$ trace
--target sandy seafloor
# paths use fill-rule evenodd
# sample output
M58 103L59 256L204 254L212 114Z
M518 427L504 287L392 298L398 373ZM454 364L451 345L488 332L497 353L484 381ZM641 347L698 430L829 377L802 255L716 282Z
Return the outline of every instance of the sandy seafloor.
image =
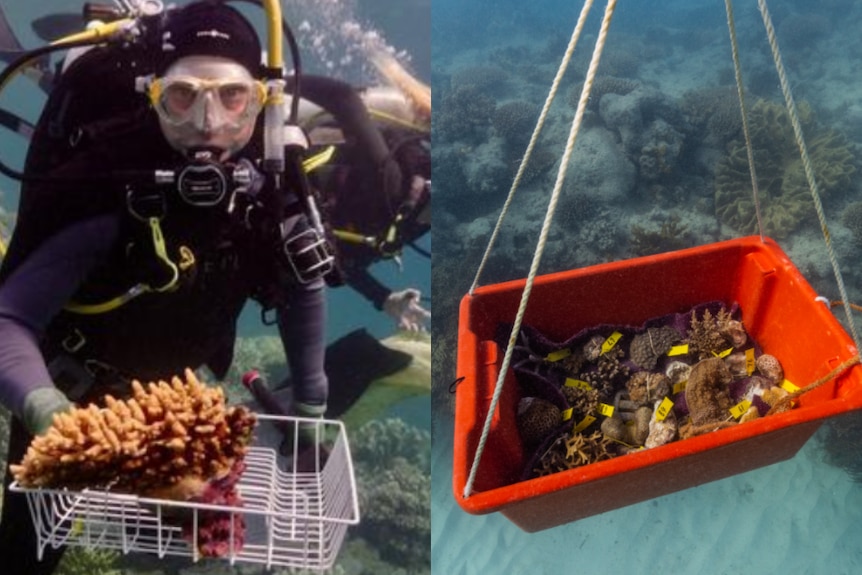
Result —
M500 514L473 516L458 508L452 489L453 416L446 388L455 378L455 341L458 301L466 293L511 180L501 177L502 189L490 194L468 170L464 185L442 190L444 170L435 162L438 195L452 194L452 209L435 211L434 297L436 302L432 469L432 572L444 575L547 573L676 573L714 575L742 573L835 574L859 573L862 566L862 483L855 482L845 470L824 462L824 426L793 459L534 534L525 533ZM540 2L529 5L502 1L492 8L480 0L459 3L435 0L434 23L435 122L442 113L439 85L451 91L460 68L494 65L490 57L512 47L534 58L516 72L502 65L509 76L496 99L497 105L520 98L540 106L547 92L530 85L526 67L542 70L549 83L559 59L539 59L555 34L567 40L582 3ZM668 42L661 56L639 54L643 59L632 76L674 99L693 89L723 84L732 65L723 1L619 2L607 46L647 37L654 43ZM785 59L796 99L809 101L822 122L845 133L858 153L862 84L851 70L858 66L860 8L847 0L769 2L776 22L799 17L822 28L795 45L787 35ZM745 235L717 221L712 206L711 175L707 169L697 174L703 187L682 183L683 194L646 197L640 181L600 212L617 234L610 255L589 253L591 236L577 235L570 230L594 224L587 218L574 221L558 214L560 232L552 231L545 272L629 257L626 232L632 224L651 226L673 211L689 226L688 246ZM557 170L555 163L547 177L528 186L501 235L496 266L493 260L482 284L525 276L531 254ZM819 228L812 218L778 242L820 293L838 299ZM846 205L862 198L857 172L851 184L825 202L827 218L851 299L859 301L858 249L841 214ZM745 71L755 83L771 65L755 3L735 2ZM499 138L492 129L464 140L435 134L435 154L470 155L475 162L499 166ZM574 108L555 102L548 136L559 155ZM777 79L768 79L749 93L781 102ZM582 186L578 171L589 170L592 156L576 154L568 175ZM485 28L466 33L465 20L486 22ZM849 445L830 445L836 452L859 450ZM583 191L595 200L602 184ZM529 234L528 240L513 241L514 234ZM595 116L582 135L596 127ZM435 41L444 34L450 43Z
M822 463L816 435L790 460L533 534L525 533L500 514L477 516L466 514L454 501L451 484L451 421L440 421L434 430L432 460L432 573L459 575L573 572L584 573L675 573L697 575L720 575L738 573L857 574L862 564L862 484L853 482L843 470Z

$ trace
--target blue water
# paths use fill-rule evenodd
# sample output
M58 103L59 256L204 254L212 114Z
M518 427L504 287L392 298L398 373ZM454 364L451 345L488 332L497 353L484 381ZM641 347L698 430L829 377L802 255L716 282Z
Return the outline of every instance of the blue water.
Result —
M858 420L826 425L789 461L533 534L524 533L500 514L474 517L461 510L452 491L453 400L445 390L458 375L455 365L458 302L467 291L514 176L514 172L577 19L582 4L550 0L534 3L503 0L435 0L432 24L434 111L435 249L433 283L436 311L432 328L435 340L432 478L432 562L434 573L465 575L492 573L679 573L713 575L736 573L858 573L862 560L858 544L862 514ZM704 0L618 2L598 76L605 81L588 105L539 271L557 271L736 237L753 232L716 215L716 171L719 161L740 133L718 118L707 119L720 104L703 104L723 89L736 94L724 3ZM827 132L841 139L854 160L844 166L849 176L836 186L820 171L820 190L837 261L853 302L860 302L858 217L850 210L862 197L862 183L856 170L862 123L862 84L856 71L862 8L851 0L771 2L772 17L796 101L815 112L805 120L806 136ZM546 163L522 183L479 284L484 285L527 275L574 111L605 3L597 1L536 147ZM734 7L747 102L784 103L756 2L736 2ZM769 228L817 292L838 300L838 290L813 208L802 219ZM513 129L495 113L511 102L533 111L530 120ZM782 183L760 188L766 212L786 199L771 195ZM626 97L629 83L650 98ZM672 287L643 285L643 295ZM825 164L839 169L835 156ZM782 145L776 136L766 147Z

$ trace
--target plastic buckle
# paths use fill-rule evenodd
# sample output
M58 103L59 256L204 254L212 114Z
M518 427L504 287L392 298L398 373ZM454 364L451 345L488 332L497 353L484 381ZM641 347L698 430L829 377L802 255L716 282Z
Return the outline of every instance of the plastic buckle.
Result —
M71 354L75 353L81 349L86 343L86 339L82 333L76 328L62 340L61 345L64 350Z
M286 258L293 271L295 278L302 284L310 283L325 276L332 271L334 264L334 255L326 239L313 228L309 228L288 238L284 242L283 247Z

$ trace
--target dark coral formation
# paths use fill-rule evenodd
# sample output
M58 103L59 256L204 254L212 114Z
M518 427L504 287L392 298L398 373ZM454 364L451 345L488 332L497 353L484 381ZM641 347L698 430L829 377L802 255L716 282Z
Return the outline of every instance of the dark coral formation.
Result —
M685 391L685 398L689 409L692 425L697 426L726 421L730 416L728 411L733 404L728 387L733 379L730 371L722 359L713 357L699 362L693 366Z
M728 141L741 133L742 121L736 87L728 86L697 89L687 92L681 98L680 107L694 134L702 134L705 141L718 145L723 145Z
M626 387L631 401L639 405L650 405L654 402L663 398L671 394L671 384L669 379L665 374L648 371L639 371L632 375L626 383Z
M516 153L523 154L527 144L535 127L539 112L537 107L527 102L519 100L502 104L495 110L492 121L495 131L504 141L506 147L513 149Z
M523 442L529 446L534 446L541 442L548 434L559 427L562 422L562 415L560 409L549 401L536 397L522 398L518 408L519 413L517 418L518 428Z
M443 99L440 113L436 114L434 121L439 134L451 141L476 141L482 138L490 125L496 106L495 100L480 89L473 86L455 86Z
M851 231L854 241L858 246L862 246L862 201L857 201L851 203L846 206L841 215L841 222Z
M649 229L636 224L631 226L631 249L633 254L637 256L651 255L685 248L691 244L690 233L687 226L681 223L680 218L677 214L672 214L659 224L658 229Z
M572 420L576 422L582 421L586 416L591 415L596 411L599 403L599 396L597 391L593 389L588 390L584 388L575 386L563 386L562 390L568 404L572 410Z
M787 112L782 105L760 99L750 108L749 123L757 173L760 204L764 233L776 238L784 238L814 213L808 184ZM715 212L723 222L743 234L757 231L757 224L747 152L743 141L737 138L729 146L729 152L716 166ZM825 195L836 190L849 188L856 169L854 152L845 137L836 131L819 129L809 106L803 103L799 108L800 121L807 140L808 153L820 192Z
M600 355L593 370L581 373L580 379L589 383L592 388L597 390L601 399L608 402L614 395L616 391L629 377L630 371L629 367L622 363L625 353L621 347L616 347Z
M594 80L590 93L590 97L587 104L588 109L594 110L598 110L601 99L605 94L611 94L626 95L638 88L641 84L634 80L607 75L599 75ZM569 91L567 97L567 101L573 108L577 108L578 104L584 84L580 83L573 86Z
M681 336L673 327L667 326L656 328L649 328L644 332L635 336L632 341L630 349L631 360L640 367L647 370L651 370L655 368L658 358L666 354L674 344L681 340Z
M451 85L456 88L461 87L468 87L484 93L496 93L504 86L507 81L507 75L505 71L498 66L491 65L487 66L471 66L459 69L454 72L451 77Z

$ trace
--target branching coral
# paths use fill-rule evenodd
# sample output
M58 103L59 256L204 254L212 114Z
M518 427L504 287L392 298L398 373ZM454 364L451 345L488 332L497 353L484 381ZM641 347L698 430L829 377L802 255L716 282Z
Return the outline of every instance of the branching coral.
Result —
M737 321L733 319L730 313L722 307L714 316L709 309L704 310L702 318L698 319L695 311L692 312L688 337L689 354L700 359L710 358L734 345L732 334L736 333Z
M749 116L764 230L767 234L779 238L785 237L813 212L808 185L787 113L781 105L760 99L752 106ZM746 148L742 140L736 140L729 145L729 153L717 164L715 202L717 216L725 223L743 233L755 232L757 227ZM855 158L851 146L839 132L818 130L810 108L803 103L798 109L803 129L808 136L808 150L818 187L823 194L849 187L855 170Z
M606 437L598 430L589 435L578 433L563 433L542 456L532 471L535 476L542 476L586 465L613 457L616 453L612 440Z
M34 438L21 464L10 466L16 479L22 486L79 487L111 486L117 491L147 494L169 487L190 476L206 479L227 473L235 461L245 454L254 424L253 415L242 407L226 407L222 390L205 386L187 369L185 382L176 377L170 382L150 383L146 388L138 381L133 382L133 397L127 400L117 400L110 396L105 397L105 408L94 404L55 415L53 424L46 433Z
M55 415L53 424L46 433L34 438L21 464L10 466L16 480L25 487L43 487L98 488L183 501L196 501L238 506L240 502L234 487L244 466L243 461L255 422L253 415L243 407L226 407L222 389L206 387L187 369L184 381L175 376L170 384L164 381L143 386L138 380L132 383L133 396L127 400L118 400L106 395L104 408L94 404ZM209 512L201 515L197 524L200 550L204 555L222 556L230 547L231 534L235 550L241 547L244 528L241 515ZM190 517L181 517L187 537L191 535Z
M589 383L591 387L599 392L600 398L604 401L609 401L614 395L617 389L628 379L630 372L629 368L621 362L625 355L623 350L619 347L615 347L609 351L603 353L598 357L595 369L581 373L580 379Z

